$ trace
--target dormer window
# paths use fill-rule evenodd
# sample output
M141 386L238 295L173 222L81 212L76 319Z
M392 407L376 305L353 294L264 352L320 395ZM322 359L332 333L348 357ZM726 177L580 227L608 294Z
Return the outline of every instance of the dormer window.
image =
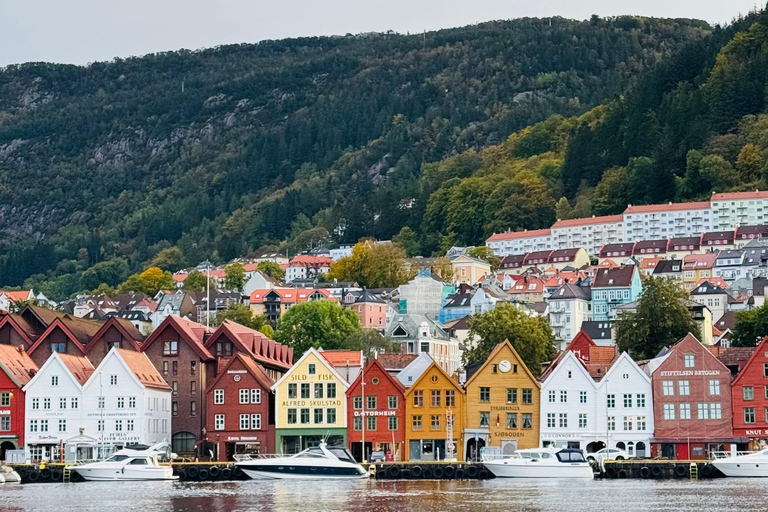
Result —
M221 357L227 357L232 356L233 348L233 344L229 341L221 341L217 343L217 355Z
M59 353L66 353L66 342L52 342L51 345L52 352Z

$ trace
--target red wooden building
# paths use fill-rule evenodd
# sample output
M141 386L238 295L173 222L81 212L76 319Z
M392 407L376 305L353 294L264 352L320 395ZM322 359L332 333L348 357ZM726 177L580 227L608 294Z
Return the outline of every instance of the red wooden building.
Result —
M367 460L372 451L384 451L388 460L402 460L404 452L405 434L405 411L404 386L384 368L378 360L374 359L367 364L364 370L353 382L346 392L347 400L347 424L350 449L357 460L363 460L363 437L365 440L365 454ZM363 378L365 385L363 394Z
M648 363L656 367L652 374L655 432L651 441L652 455L684 460L709 458L711 452L730 450L732 445L740 441L733 436L731 400L731 371L690 333L685 338L672 347L667 354Z
M768 336L758 346L749 360L736 377L732 384L732 404L734 436L747 439L749 444L748 449L753 450L764 448L768 441Z
M38 367L21 346L0 345L0 387L0 461L5 460L6 450L24 449L25 415L25 397L22 389L36 373Z
M234 357L219 365L221 369L206 391L208 438L216 447L214 458L220 461L232 460L235 454L252 453L275 453L274 396L270 389L274 382L254 360L242 352L237 352Z

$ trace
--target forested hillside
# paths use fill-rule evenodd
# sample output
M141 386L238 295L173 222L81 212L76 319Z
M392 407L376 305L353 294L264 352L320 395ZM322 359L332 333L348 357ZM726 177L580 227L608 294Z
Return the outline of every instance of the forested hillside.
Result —
M479 244L494 231L547 228L557 219L621 213L629 204L646 204L670 201L707 200L713 192L768 189L768 115L766 99L768 88L768 15L763 10L690 44L643 75L626 94L576 117L555 116L512 135L504 142L479 152L471 151L425 167L421 184L431 193L420 229L444 247L453 244Z
M195 52L180 51L94 64L86 67L33 63L8 67L0 73L0 285L30 284L57 298L103 282L114 285L162 252L167 269L196 263L202 259L226 260L272 244L294 252L327 237L334 242L353 242L363 235L389 239L407 225L416 232L421 252L428 254L451 239L477 241L494 226L508 227L502 213L490 223L468 226L469 235L429 216L430 195L443 183L429 163L503 142L513 132L557 114L575 126L554 149L568 153L570 137L592 137L599 143L610 143L597 131L619 113L604 112L599 123L588 124L572 119L627 90L636 78L692 42L695 61L687 75L702 74L725 32L698 21L623 17L583 22L554 18L495 22L417 35L382 34L269 41L254 45L236 45ZM541 211L527 212L516 225L538 224L554 216L547 197L575 196L582 181L595 185L606 165L581 156L590 166L573 170L559 161L531 171L532 188L510 192L542 202ZM464 155L468 167L457 171L457 179L478 171L478 156ZM503 213L519 206L503 206L505 191L493 191ZM522 157L542 150L534 142ZM541 178L549 192L539 197ZM611 133L610 139L631 134Z

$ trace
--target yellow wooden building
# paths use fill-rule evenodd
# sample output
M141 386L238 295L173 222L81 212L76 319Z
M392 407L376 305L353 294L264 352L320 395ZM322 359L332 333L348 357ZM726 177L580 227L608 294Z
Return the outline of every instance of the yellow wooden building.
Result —
M429 461L450 459L450 450L458 460L463 460L463 451L464 391L438 364L433 362L421 375L413 385L406 390L405 397L406 405L405 434L406 460L416 460ZM452 431L452 447L448 443L448 429Z
M320 353L314 349L310 349L272 387L275 394L275 448L280 453L293 454L318 444L325 439L329 445L347 446L347 436L346 391L349 385Z
M539 447L540 420L540 383L531 373L508 340L497 345L482 366L465 382L466 398L464 427L465 452L468 460L479 459L480 448L487 446L499 447L504 454L511 454L517 449Z

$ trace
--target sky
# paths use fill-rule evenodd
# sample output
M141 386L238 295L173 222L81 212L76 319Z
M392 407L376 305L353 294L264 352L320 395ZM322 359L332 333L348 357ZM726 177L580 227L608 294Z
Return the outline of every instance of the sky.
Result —
M764 3L753 0L349 0L21 0L0 0L0 66L31 61L40 61L79 64L183 48L196 49L234 43L253 43L261 40L314 35L330 35L392 30L402 33L448 28L499 19L558 16L585 20L593 14L608 16L629 14L659 17L681 17L702 19L712 23L724 24Z

